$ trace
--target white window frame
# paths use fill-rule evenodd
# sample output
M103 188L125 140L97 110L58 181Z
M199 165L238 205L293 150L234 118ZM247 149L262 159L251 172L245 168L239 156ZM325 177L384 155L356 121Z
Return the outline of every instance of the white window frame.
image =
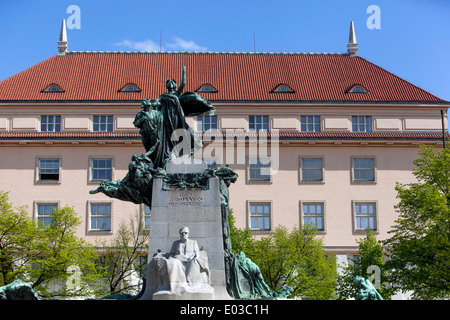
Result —
M113 132L114 130L114 115L109 114L107 115L93 115L92 118L92 131L95 132ZM95 130L96 123L95 121L95 117L99 117L98 128L98 130ZM102 125L105 125L105 129L103 131L101 128ZM102 122L102 117L105 117L105 122ZM109 119L111 116L111 122L110 124ZM109 125L111 130L107 129L109 128Z
M299 182L302 184L324 184L325 182L325 157L322 155L300 155L299 158ZM308 180L304 178L304 174L303 170L309 170L303 167L303 160L321 160L321 165L322 165L320 169L321 171L322 179L320 180ZM309 169L312 170L320 170L318 169Z
M300 118L300 131L303 132L320 132L322 131L321 120L321 116L319 115L301 115ZM305 127L303 131L302 124L302 117L305 117ZM312 124L308 121L312 119L312 123L313 129L311 130L309 130L309 124ZM316 126L318 126L318 130L316 130ZM317 120L318 122L315 121Z
M373 132L373 128L374 128L373 124L373 120L372 116L368 115L355 115L351 117L352 132ZM363 126L364 126L363 130L361 130L360 125L360 119L363 118L364 118L364 122ZM353 119L356 118L356 130L354 130L353 123ZM370 130L368 130L368 126L370 126ZM368 122L367 120L368 118Z
M197 130L198 132L213 131L217 131L218 129L218 120L217 115L200 115L202 116L197 116ZM215 128L212 128L213 121L211 120L215 119ZM205 130L205 124L207 124L209 125L209 129ZM201 118L202 120L200 121L199 119ZM209 121L204 121L207 120Z
M299 202L300 210L300 225L305 226L304 220L304 218L310 215L305 214L304 209L304 205L321 205L322 209L322 213L320 215L316 214L315 216L318 217L320 216L322 219L322 228L320 229L316 229L318 233L325 233L326 231L326 206L325 201L321 200L316 201L312 200L304 200Z
M150 207L144 204L142 206L142 213L143 225L143 229L147 231L150 229L150 223L151 211ZM148 220L148 226L147 223L147 218Z
M39 207L42 206L53 206L57 208L54 210L58 210L60 207L60 201L46 200L40 200L38 201L34 201L33 208L34 206L34 212L33 217L34 215L34 220L38 222L39 224L39 219L44 218L44 220L47 216L48 215L40 216L39 213ZM46 226L46 224L43 225Z
M256 156L247 156L246 174L246 178L247 184L271 184L272 182L272 172L271 168L272 162L271 156L266 156L262 157ZM266 172L269 174L262 174L268 176L267 180L260 179L256 179L251 177L254 170L260 170L260 172ZM258 164L258 162L263 165L262 167L258 168L252 168L252 165L257 164ZM268 167L264 167L265 164L266 166L268 162Z
M248 122L249 120L249 131L253 131L260 132L260 131L265 132L269 132L270 130L270 119L269 115L249 115ZM250 126L252 122L253 122L254 126L254 128L251 128ZM264 120L265 116L267 119L267 124ZM258 117L262 117L260 119L260 121L257 121ZM254 117L253 121L252 120L251 122L252 117ZM259 126L259 130L258 128Z
M356 234L363 234L367 233L367 227L366 229L360 228L358 228L358 219L363 218L367 218L369 221L371 217L374 225L374 229L369 229L377 234L379 232L378 228L379 224L378 217L379 217L378 206L378 202L375 200L353 200L352 203L352 209L353 233ZM373 207L373 215L372 217L369 213L366 215L358 215L357 212L357 206L361 206L362 205L372 205ZM368 220L368 224L370 227L370 223Z
M362 156L351 156L351 183L354 184L376 184L377 182L377 165L376 156L367 155L369 156L360 155ZM363 170L372 171L373 176L373 180L359 179L355 179L355 170ZM373 164L373 168L372 169L360 168L355 168L355 160L371 160Z
M40 116L40 132L61 132L62 124L62 116L58 114L59 115L46 114L44 114ZM53 121L52 121L51 125L53 125L53 130L48 130L49 121L49 117L53 117ZM44 125L43 121L43 117L46 117L46 123L45 125L47 130L42 130L42 126ZM59 130L56 130L56 125L58 124L59 126ZM58 116L59 118L59 124L56 120Z
M247 203L247 224L249 228L250 228L252 233L269 233L272 231L273 227L273 205L272 201L264 200L248 200ZM269 226L269 228L260 229L256 228L252 228L252 218L256 218L259 217L268 218ZM255 205L261 205L268 206L270 212L268 214L262 213L262 215L252 215L252 206ZM265 222L263 218L263 222L265 225Z
M61 156L45 155L38 155L37 157L36 155L35 174L35 183L38 184L60 184L62 180L62 158ZM41 177L41 170L40 163L41 165L41 160L58 160L58 179L46 179L42 180Z
M112 234L113 232L113 221L114 203L110 201L99 201L95 200L97 201L88 201L87 204L87 210L88 214L86 224L87 222L87 232L90 233L95 233ZM105 229L92 228L92 223L91 219L93 218L92 209L92 205L109 205L110 207L109 222L109 230ZM106 216L108 215L103 215Z
M103 155L95 156L97 155L91 155L93 156L89 156L89 166L88 183L91 184L97 184L104 180L108 180L106 179L95 179L93 178L93 174L94 166L93 168L94 160L111 160L111 177L110 181L112 181L116 178L114 176L115 160L115 156Z

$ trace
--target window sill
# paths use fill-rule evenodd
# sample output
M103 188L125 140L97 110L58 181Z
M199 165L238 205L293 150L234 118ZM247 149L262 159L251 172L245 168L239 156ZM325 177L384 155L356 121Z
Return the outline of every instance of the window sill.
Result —
M261 230L251 229L251 234L254 235L270 235L272 231L273 230Z
M260 184L264 185L273 184L272 179L268 180L269 181L265 180L247 180L246 184Z
M353 230L353 235L366 235L367 233L367 229L359 229L357 230ZM369 229L371 232L375 234L379 234L379 231L375 229Z
M91 185L101 185L99 184L103 181L112 181L114 180L105 179L99 180L101 179L95 179L97 180L92 180L88 181L88 184Z
M110 230L88 230L87 233L87 235L111 235L114 233Z
M372 181L358 180L354 180L350 183L352 184L359 185L376 185L377 183L377 181Z
M38 185L60 185L61 183L61 181L59 180L39 180L35 181L35 184Z
M299 184L312 185L324 185L325 183L325 181L321 180L323 181L313 181L305 180L301 180L300 179Z

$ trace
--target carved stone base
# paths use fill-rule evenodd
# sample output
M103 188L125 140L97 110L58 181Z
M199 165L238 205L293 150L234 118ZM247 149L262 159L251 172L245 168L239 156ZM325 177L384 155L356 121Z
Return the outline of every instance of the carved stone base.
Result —
M177 300L181 299L226 300L232 298L227 294L224 255L223 234L219 182L217 176L208 179L208 186L207 190L197 189L183 189L179 188L167 190L163 190L163 180L154 178L152 206L150 221L150 230L148 272L152 271L151 262L155 252L169 252L172 243L180 238L179 229L182 225L190 228L190 238L195 239L200 247L207 252L208 256L210 273L210 286L215 290L211 293L202 293L186 292L181 295L169 293L164 295L155 285L151 274L147 274L147 286L144 294L140 300ZM166 169L169 174L176 173L203 173L206 169L206 164L198 165L175 165L169 162Z

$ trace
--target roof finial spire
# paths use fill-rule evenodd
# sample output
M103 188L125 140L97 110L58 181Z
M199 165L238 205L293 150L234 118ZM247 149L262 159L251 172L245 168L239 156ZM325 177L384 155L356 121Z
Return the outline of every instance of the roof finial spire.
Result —
M60 36L58 43L58 48L59 54L65 55L64 54L67 52L68 48L67 35L66 30L66 26L65 19L63 19L62 22Z
M351 56L356 56L356 54L358 50L358 44L357 44L355 32L354 27L354 23L352 20L350 24L349 41L347 46L348 48L348 52L350 55Z

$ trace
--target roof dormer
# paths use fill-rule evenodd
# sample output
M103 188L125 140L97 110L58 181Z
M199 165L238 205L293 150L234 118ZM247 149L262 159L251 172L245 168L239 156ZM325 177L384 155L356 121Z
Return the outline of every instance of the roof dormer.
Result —
M292 89L286 84L278 84L274 89L269 92L274 93L293 93L296 92Z
M41 91L41 92L52 93L60 93L65 92L58 84L52 83L42 90Z
M141 89L136 85L132 83L129 83L127 84L118 91L120 92L141 92Z
M356 94L365 93L369 93L369 92L366 88L359 84L355 84L346 92L349 93L358 93Z
M200 93L216 93L219 91L211 85L209 84L203 84L199 89L195 90L195 92Z

